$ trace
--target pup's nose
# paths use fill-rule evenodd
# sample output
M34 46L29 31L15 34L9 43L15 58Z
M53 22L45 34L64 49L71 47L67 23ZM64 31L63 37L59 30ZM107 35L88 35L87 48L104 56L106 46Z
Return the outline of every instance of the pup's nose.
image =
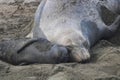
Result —
M57 63L68 62L69 60L69 56L68 51L66 47L61 45L54 45L51 49L52 54L51 54L55 59L56 57L56 61Z

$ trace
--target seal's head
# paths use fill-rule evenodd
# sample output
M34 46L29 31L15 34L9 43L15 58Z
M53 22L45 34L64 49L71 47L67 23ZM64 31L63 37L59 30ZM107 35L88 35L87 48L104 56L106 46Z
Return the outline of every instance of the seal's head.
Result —
M69 46L67 47L70 52L69 55L70 53L70 60L74 62L82 62L86 61L90 59L90 54L88 48L86 48L86 47L82 45L81 47L79 46Z
M52 46L50 52L51 55L50 55L52 58L52 60L53 58L56 63L67 62L69 61L69 55L68 51L66 47L61 45L56 45L56 44Z

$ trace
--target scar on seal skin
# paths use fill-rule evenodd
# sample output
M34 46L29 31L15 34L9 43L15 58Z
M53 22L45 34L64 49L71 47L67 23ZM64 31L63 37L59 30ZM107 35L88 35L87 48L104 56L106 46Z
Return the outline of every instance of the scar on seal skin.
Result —
M0 46L4 46L6 47L1 47L1 50L2 54L0 54L0 58L6 61L10 62L14 64L18 64L43 63L56 63L72 61L73 62L79 62L87 60L90 58L90 48L99 40L103 38L107 38L112 36L116 31L118 28L120 24L120 15L119 17L120 11L120 0L42 0L42 1L38 7L35 14L34 24L34 28L32 30L30 34L32 34L31 37L33 39L28 39L20 40L22 39L1 42ZM113 14L116 15L110 19L112 19L109 24L105 21L110 20L105 18L109 17ZM112 14L110 14L105 16L104 10L106 10Z

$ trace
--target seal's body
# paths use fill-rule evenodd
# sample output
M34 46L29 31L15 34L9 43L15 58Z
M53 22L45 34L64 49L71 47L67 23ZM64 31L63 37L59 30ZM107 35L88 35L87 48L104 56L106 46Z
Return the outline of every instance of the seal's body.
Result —
M91 46L95 44L95 42L101 39L101 38L110 36L116 30L118 26L120 21L120 17L117 17L111 25L109 26L106 25L101 18L101 6L104 6L105 4L109 5L106 7L110 8L111 11L117 12L118 9L113 6L116 4L111 4L111 1L114 2L113 0L108 0L108 2L103 0L104 1L94 0L43 0L41 4L39 6L36 12L35 17L35 26L33 30L33 36L34 38L38 38L40 37L45 38L54 43L59 44L65 46L69 46L71 51L71 59L74 61L81 62L79 61L85 60L90 58L89 50ZM110 4L112 7L112 10L110 6ZM116 0L116 2L118 1L120 0ZM114 10L115 9L117 10Z
M68 61L68 57L69 57L67 53L68 53L66 48L65 47L61 45L53 44L47 40L42 38L36 39L31 39L28 38L24 39L19 39L5 40L0 43L0 59L4 61L8 62L15 65L23 65L27 64L40 63L55 63L66 62Z
M0 54L0 58L14 64L18 64L22 63L26 64L33 63L55 63L72 61L75 62L79 62L84 61L90 58L90 54L89 51L92 46L100 39L110 37L116 30L119 26L120 22L120 17L118 16L120 12L119 9L120 11L119 3L120 5L120 0L42 0L42 1L38 7L38 8L35 15L34 25L35 25L32 31L33 35L33 40L25 39L26 40L21 40L5 41L0 44L2 54ZM104 22L108 20L103 18L109 16L110 17L107 13L107 15L104 14L104 10L106 10L106 9L112 13L112 12L116 15L113 19L109 25ZM16 47L10 47L11 45ZM6 46L4 47L1 46Z

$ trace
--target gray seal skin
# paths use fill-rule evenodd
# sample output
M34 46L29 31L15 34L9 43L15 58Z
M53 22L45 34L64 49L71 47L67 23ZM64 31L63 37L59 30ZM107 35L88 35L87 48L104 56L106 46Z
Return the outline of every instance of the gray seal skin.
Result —
M60 45L53 44L47 40L42 38L36 39L31 39L25 38L27 39L20 39L6 40L1 42L0 45L0 59L6 62L16 65L23 65L37 63L56 63L67 62L69 57L67 53L68 53L66 48L64 46Z
M113 12L117 15L119 15L120 11L120 5L119 7L120 1L120 0L43 0L40 5L39 5L35 15L35 26L32 31L33 33L33 38L41 38L39 37L45 38L51 42L57 44L65 46L71 51L70 55L70 59L75 62L80 62L86 60L90 58L90 54L89 51L90 49L96 42L97 41L103 38L106 38L112 36L118 27L120 23L120 16L117 16L113 22L109 25L106 25L102 19L101 18L101 7L103 6L105 7L112 12Z
M118 3L120 3L120 0L42 0L41 4L39 5L35 14L34 27L32 31L33 36L31 36L32 39L16 39L0 42L0 59L2 59L2 60L16 65L21 64L42 63L56 63L72 61L73 62L79 62L87 60L90 58L90 53L89 51L92 46L99 40L103 38L107 38L113 35L118 27L119 27L120 21L120 17L119 15L120 11L120 7ZM104 16L103 11L101 8L105 8L117 15L115 18L109 25L105 23L101 17L103 14Z

